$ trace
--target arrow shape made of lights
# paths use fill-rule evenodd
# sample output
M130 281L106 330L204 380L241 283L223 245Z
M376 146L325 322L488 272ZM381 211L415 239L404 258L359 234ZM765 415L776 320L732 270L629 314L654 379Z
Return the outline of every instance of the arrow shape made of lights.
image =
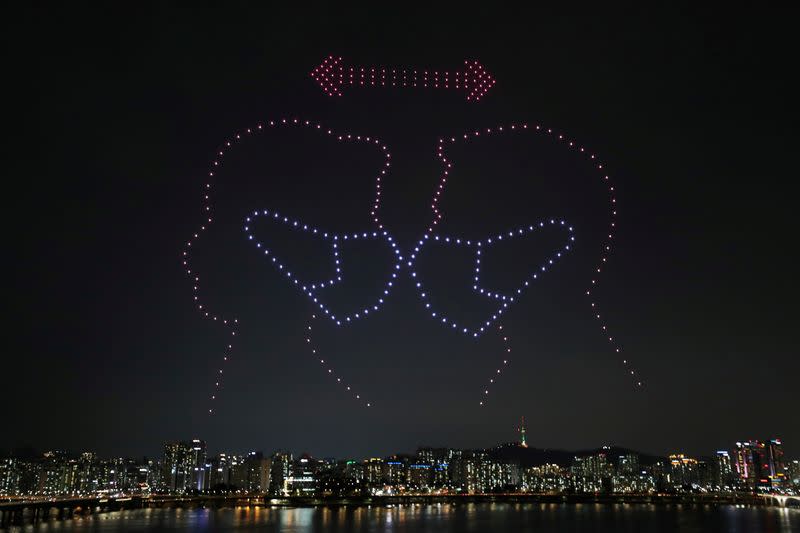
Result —
M371 88L376 87L438 89L463 91L468 101L478 102L495 85L495 80L478 61L465 61L462 70L437 70L409 68L396 68L380 66L358 66L345 64L341 58L330 55L309 74L328 96L342 96L344 90L352 87Z

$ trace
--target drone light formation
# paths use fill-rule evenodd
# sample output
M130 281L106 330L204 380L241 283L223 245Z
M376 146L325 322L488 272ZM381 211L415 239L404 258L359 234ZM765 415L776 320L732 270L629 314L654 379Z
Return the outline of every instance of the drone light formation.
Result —
M341 326L361 318L365 318L380 309L394 284L403 258L395 242L384 228L379 215L381 203L381 180L387 175L390 165L391 155L386 147L378 139L349 134L343 135L333 134L331 130L327 130L329 135L333 135L337 141L351 141L373 143L379 146L385 157L386 161L375 179L375 196L371 202L370 211L371 222L377 231L338 235L321 232L315 228L310 228L311 234L322 235L322 239L334 241L332 247L336 275L336 279L329 280L328 287L341 280L341 269L339 257L339 248L345 241L361 239L383 239L387 241L396 257L396 261L381 294L370 308L365 306L360 312L338 317L323 303L316 293L319 288L325 288L324 283L303 285L297 278L292 279L293 284L299 287L319 310L335 324ZM313 339L313 322L317 320L316 312L312 312L311 319L306 325L306 343L314 360L318 361L329 376L357 401L368 407L373 406L353 389L329 361L321 357ZM273 212L271 218L305 231L309 231L309 226L291 220ZM256 247L264 250L264 255L270 255L261 242L256 242ZM244 226L249 240L253 240L254 236L249 233L249 226ZM269 216L269 211L265 210L261 214ZM259 216L259 212L254 210L254 216ZM272 263L278 262L273 256ZM246 223L251 222L248 216ZM316 129L322 129L319 124ZM287 277L292 278L290 272Z
M280 215L279 213L264 210L254 212L246 218L244 230L248 239L255 242L255 246L268 258L273 265L287 277L291 284L300 289L325 316L331 320L338 326L367 316L372 312L377 312L384 303L394 285L400 265L403 258L393 238L385 231L374 231L339 235L322 231L318 229ZM343 315L332 310L324 302L323 297L317 292L321 289L333 286L342 280L341 274L342 270L340 258L340 250L347 241L368 240L385 240L397 258L397 262L392 270L380 296L370 305L362 307L360 311ZM259 216L275 220L292 228L318 236L323 240L330 242L334 262L335 276L329 280L312 283L301 280L261 242L254 239L250 226Z
M213 158L204 187L203 218L198 230L188 239L182 252L182 264L192 286L194 305L204 318L223 327L228 335L235 338L239 323L237 318L212 311L201 297L200 285L201 277L190 261L190 251L213 221L211 199L213 181L226 153L236 144L265 130L287 127L303 127L343 142L361 142L379 148L386 159L376 177L374 198L369 211L374 230L348 234L329 233L269 210L254 210L245 220L244 230L247 237L270 263L309 299L315 310L305 330L305 339L313 357L331 377L358 401L370 408L372 404L363 399L319 352L312 338L312 322L317 320L318 313L332 321L338 327L375 314L385 303L401 271L407 271L418 292L423 305L432 318L451 330L477 338L490 329L496 329L503 342L504 358L484 387L480 407L485 404L491 388L510 361L509 338L499 321L510 306L535 281L569 250L575 239L572 227L562 220L554 218L478 240L435 234L435 230L444 218L439 206L452 165L445 152L446 143L473 142L482 136L504 133L532 133L561 142L589 161L608 189L611 218L598 263L594 267L586 291L593 314L603 334L617 355L623 351L599 313L599 306L593 294L611 251L611 244L616 228L617 207L614 186L596 155L563 135L537 125L517 124L471 131L449 139L439 138L437 155L442 165L442 172L430 204L434 216L426 231L406 258L380 220L381 181L388 173L391 156L386 146L374 137L338 133L306 120L282 118L249 128L224 142ZM328 96L342 96L343 87L386 87L464 90L468 101L479 101L496 82L477 61L466 61L462 71L448 71L346 66L340 57L329 56L310 73ZM472 291L497 303L497 307L477 325L460 324L435 307L428 288L415 268L415 263L422 250L435 244L471 247L476 252ZM385 243L394 255L395 262L382 290L374 302L350 313L337 313L326 304L319 291L334 286L342 280L341 251L344 243L356 240L373 240ZM509 294L483 287L480 276L481 260L494 243L523 236L550 225L568 231L568 242ZM251 227L258 217L318 236L331 247L334 273L328 280L303 281L253 234ZM233 342L232 337L223 351L214 382L211 413L221 387L224 368L231 356ZM627 358L620 361L639 388L642 384Z
M607 189L610 209L610 220L606 237L601 244L601 253L598 261L593 267L588 286L585 291L593 316L598 323L603 336L620 359L626 374L632 377L637 387L642 387L642 382L628 358L621 357L622 349L621 345L609 331L609 328L599 311L599 305L593 291L599 284L600 276L610 256L617 218L617 201L614 185L598 156L564 134L554 133L551 128L545 128L539 125L529 127L526 123L470 131L447 139L439 139L437 154L443 167L442 176L433 196L431 207L434 217L429 232L442 221L442 214L439 208L439 201L453 165L445 153L445 145L460 142L472 142L486 136L506 133L529 134L549 138L564 145L589 161L593 170Z
M522 295L532 282L536 280L570 249L570 243L574 242L573 228L562 221L550 220L496 235L483 240L472 240L443 236L427 233L417 243L407 262L412 280L426 309L430 315L452 330L477 338L495 323L506 312L517 297ZM471 288L474 292L498 302L498 306L482 324L471 326L458 323L436 307L431 298L431 290L425 286L419 274L414 268L414 263L425 246L429 246L434 243L472 248L475 254L475 262L473 284ZM510 295L503 294L483 288L480 281L481 258L493 243L501 242L523 236L549 226L565 228L569 233L568 244L558 251L542 265Z
M310 74L328 96L342 96L345 88L353 87L372 88L378 87L436 89L465 91L467 101L478 102L497 82L478 61L465 60L463 69L453 71L407 68L394 68L383 66L358 66L346 65L340 57L329 55Z
M215 179L222 166L225 154L236 145L265 131L291 127L304 128L333 138L341 142L357 142L374 146L381 151L386 160L376 178L375 198L372 205L373 222L382 229L376 217L380 205L381 185L381 177L387 174L390 164L390 154L380 140L370 137L348 134L340 134L319 124L296 118L282 118L265 122L235 134L220 146L212 159L203 187L202 220L199 226L186 242L181 252L182 266L191 284L194 306L201 316L214 323L221 325L230 339L222 353L214 376L213 391L209 398L211 403L207 413L213 414L213 406L218 397L223 384L224 368L230 360L239 324L238 318L222 314L212 310L202 297L201 284L201 276L191 262L191 251L213 222L212 190Z
M384 304L398 272L406 266L425 306L433 318L450 329L477 338L494 324L525 289L545 272L570 249L574 241L573 228L561 220L552 219L489 237L485 241L435 235L432 226L443 217L436 207L446 182L448 170L445 170L438 185L432 206L435 210L434 221L406 260L390 236L383 229L379 214L380 182L376 188L376 196L371 213L373 224L382 229L382 233L360 233L361 238L375 238L382 235L390 243L397 260L383 295L372 308L372 315ZM431 308L430 294L423 286L420 275L414 269L414 263L426 243L472 247L475 251L474 283L472 288L475 292L498 302L498 307L485 322L474 327L466 326ZM512 295L505 295L480 287L480 268L482 255L495 243L527 235L547 227L558 227L568 232L567 244L533 272L529 280L524 280ZM304 285L290 273L286 273L292 283L300 288L324 314L338 326L348 325L353 320L370 316L370 308L364 308L362 312L338 318L318 297L314 286ZM333 236L273 212L271 218L295 228L313 233L341 243L348 237ZM312 324L308 323L306 327L308 336L306 342L311 346L311 353L326 369L329 374L336 375L336 369L318 357L318 349L313 345ZM329 281L328 287L342 278L337 247L334 243L333 254L337 280ZM505 351L502 366L508 365L510 349L507 335L501 333ZM495 382L502 369L498 368L491 377L484 393L488 395L488 387ZM247 224L244 229L249 240L255 240ZM256 247L270 255L263 243L256 241ZM272 261L283 271L282 264L273 256ZM269 210L252 214L270 216ZM358 238L360 234L353 234L350 239ZM248 216L245 223L250 224L252 219ZM341 383L341 378L336 377L337 383ZM312 321L318 317L312 314ZM498 333L503 327L498 325ZM479 404L484 405L485 398ZM440 156L443 150L440 145ZM449 170L450 164L445 162ZM356 394L356 399L362 399Z
M372 403L363 398L361 394L354 390L352 386L337 372L333 366L322 357L313 342L312 331L312 325L307 323L306 330L307 335L306 342L312 355L319 363L330 377L335 380L336 384L340 386L356 401L361 403L368 408L372 406ZM316 314L311 314L312 321L317 319Z
M482 393L485 398L479 401L479 406L483 406L485 401L486 401L492 387L496 382L501 374L501 370L510 364L510 358L511 348L510 348L508 336L504 333L502 324L497 323L497 329L498 333L503 343L503 351L505 352L503 357L502 364L495 371L488 380Z

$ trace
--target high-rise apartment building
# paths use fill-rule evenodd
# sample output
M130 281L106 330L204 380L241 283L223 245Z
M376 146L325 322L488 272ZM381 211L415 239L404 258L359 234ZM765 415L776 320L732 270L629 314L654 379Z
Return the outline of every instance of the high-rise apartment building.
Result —
M718 487L729 487L732 483L734 479L734 473L730 455L727 451L721 450L716 452L715 457L715 469L716 477L715 482Z
M784 458L783 448L781 440L777 438L773 438L767 443L768 478L770 482L770 486L775 488L782 487L787 484L787 480L784 462Z
M274 453L271 458L269 489L269 493L273 495L286 495L287 486L287 481L291 474L292 462L292 455L287 452L279 452Z
M168 492L180 494L196 490L201 491L206 489L207 475L210 468L206 466L206 456L207 450L205 441L197 439L190 441L169 442L164 445L164 458L162 464L162 480L164 487Z

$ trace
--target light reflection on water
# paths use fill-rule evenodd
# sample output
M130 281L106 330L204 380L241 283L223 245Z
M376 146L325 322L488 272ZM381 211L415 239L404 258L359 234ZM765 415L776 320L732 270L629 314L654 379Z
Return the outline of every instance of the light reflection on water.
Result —
M272 532L305 533L328 531L347 533L374 533L395 531L412 533L455 532L533 531L540 533L567 531L576 532L633 532L637 533L683 531L738 533L782 533L800 530L800 510L781 508L744 508L735 506L603 504L508 503L464 504L444 503L380 506L379 505L352 507L330 506L287 508L274 507L256 508L241 507L222 509L149 509L99 514L63 522L55 521L11 529L10 532L112 533L153 531L174 532Z

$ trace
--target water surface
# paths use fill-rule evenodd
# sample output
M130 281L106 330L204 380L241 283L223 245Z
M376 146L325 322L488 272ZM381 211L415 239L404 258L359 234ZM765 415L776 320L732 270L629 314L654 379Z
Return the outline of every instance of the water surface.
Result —
M474 503L464 504L443 503L439 504L380 506L329 506L294 508L163 509L146 509L98 514L61 522L55 521L10 529L15 533L24 531L95 532L107 533L156 531L165 532L287 532L297 533L318 532L406 532L410 533L425 532L512 532L527 531L540 533L561 532L633 533L672 532L781 533L800 530L800 510L760 507L685 505L603 504Z

